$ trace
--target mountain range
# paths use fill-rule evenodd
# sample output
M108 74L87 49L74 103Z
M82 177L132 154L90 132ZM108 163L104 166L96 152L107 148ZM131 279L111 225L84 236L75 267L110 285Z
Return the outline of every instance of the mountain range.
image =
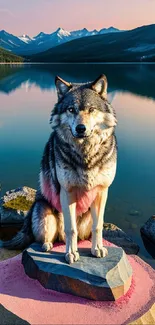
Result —
M34 62L101 62L142 62L155 61L155 24L151 24L153 25L144 26L136 28L132 30L126 31L122 31L115 33L98 34L90 37L84 37L61 44L44 52L31 56L27 59Z
M33 37L28 36L30 35L15 36L9 33L8 33L4 30L0 31L0 47L13 52L16 54L25 55L29 55L34 54L45 51L56 46L78 38L86 37L90 36L113 33L119 32L118 28L110 27L108 28L104 28L99 31L95 30L91 31L89 31L85 28L81 30L73 31L70 32L63 29L64 28L59 28L54 32L50 34L45 33L41 32L37 35Z
M104 28L99 31L95 30L89 31L85 28L80 30L69 32L59 27L55 32L48 34L42 32L32 38L27 35L23 35L18 37L8 33L4 30L0 32L0 47L8 50L19 56L24 57L25 61L40 62L142 62L142 61L146 62L150 61L155 62L155 24L143 26L127 31L122 30L122 31L112 27L106 29Z

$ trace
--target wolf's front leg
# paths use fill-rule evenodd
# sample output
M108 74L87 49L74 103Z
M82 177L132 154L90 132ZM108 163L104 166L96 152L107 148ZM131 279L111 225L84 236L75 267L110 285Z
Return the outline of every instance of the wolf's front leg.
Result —
M74 262L78 260L79 258L79 254L77 248L77 235L76 216L76 199L74 193L70 192L66 192L63 188L61 188L60 193L60 200L63 214L64 218L65 229L66 239L66 253L65 258L66 260L69 264Z
M105 257L108 253L107 249L103 247L102 238L103 224L105 207L107 199L108 193L108 188L105 188L99 193L94 201L91 206L91 214L93 219L92 234L92 246L91 251L92 255L96 256L97 257Z

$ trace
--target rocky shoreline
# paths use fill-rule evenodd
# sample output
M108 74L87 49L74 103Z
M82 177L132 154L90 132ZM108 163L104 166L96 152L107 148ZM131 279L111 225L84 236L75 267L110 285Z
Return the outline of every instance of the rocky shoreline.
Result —
M24 186L19 188L8 191L6 193L0 200L0 222L2 225L5 224L14 224L23 223L25 216L33 203L35 198L36 192L37 191L29 187Z
M155 215L151 216L141 228L140 230L144 245L146 249L153 258L155 259Z

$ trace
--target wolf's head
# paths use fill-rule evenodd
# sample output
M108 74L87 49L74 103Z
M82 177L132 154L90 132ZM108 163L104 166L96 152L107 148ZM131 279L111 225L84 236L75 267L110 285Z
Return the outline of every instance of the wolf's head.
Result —
M93 82L91 82L84 84L74 84L67 82L59 77L56 77L55 81L58 95L58 102L52 112L50 122L53 130L59 126L64 129L68 131L74 138L87 138L93 135L94 132L106 132L110 128L114 128L117 123L113 109L107 100L107 79L105 75L101 75L100 77Z

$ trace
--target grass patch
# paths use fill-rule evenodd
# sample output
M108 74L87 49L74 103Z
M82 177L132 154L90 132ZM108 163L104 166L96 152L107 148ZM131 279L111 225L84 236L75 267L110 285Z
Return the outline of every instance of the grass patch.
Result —
M10 200L2 205L6 208L10 208L15 210L19 210L28 211L31 207L33 203L33 201L29 201L23 196L19 196L15 199Z
M10 63L13 62L23 62L23 58L14 54L13 53L2 48L0 48L0 62Z

